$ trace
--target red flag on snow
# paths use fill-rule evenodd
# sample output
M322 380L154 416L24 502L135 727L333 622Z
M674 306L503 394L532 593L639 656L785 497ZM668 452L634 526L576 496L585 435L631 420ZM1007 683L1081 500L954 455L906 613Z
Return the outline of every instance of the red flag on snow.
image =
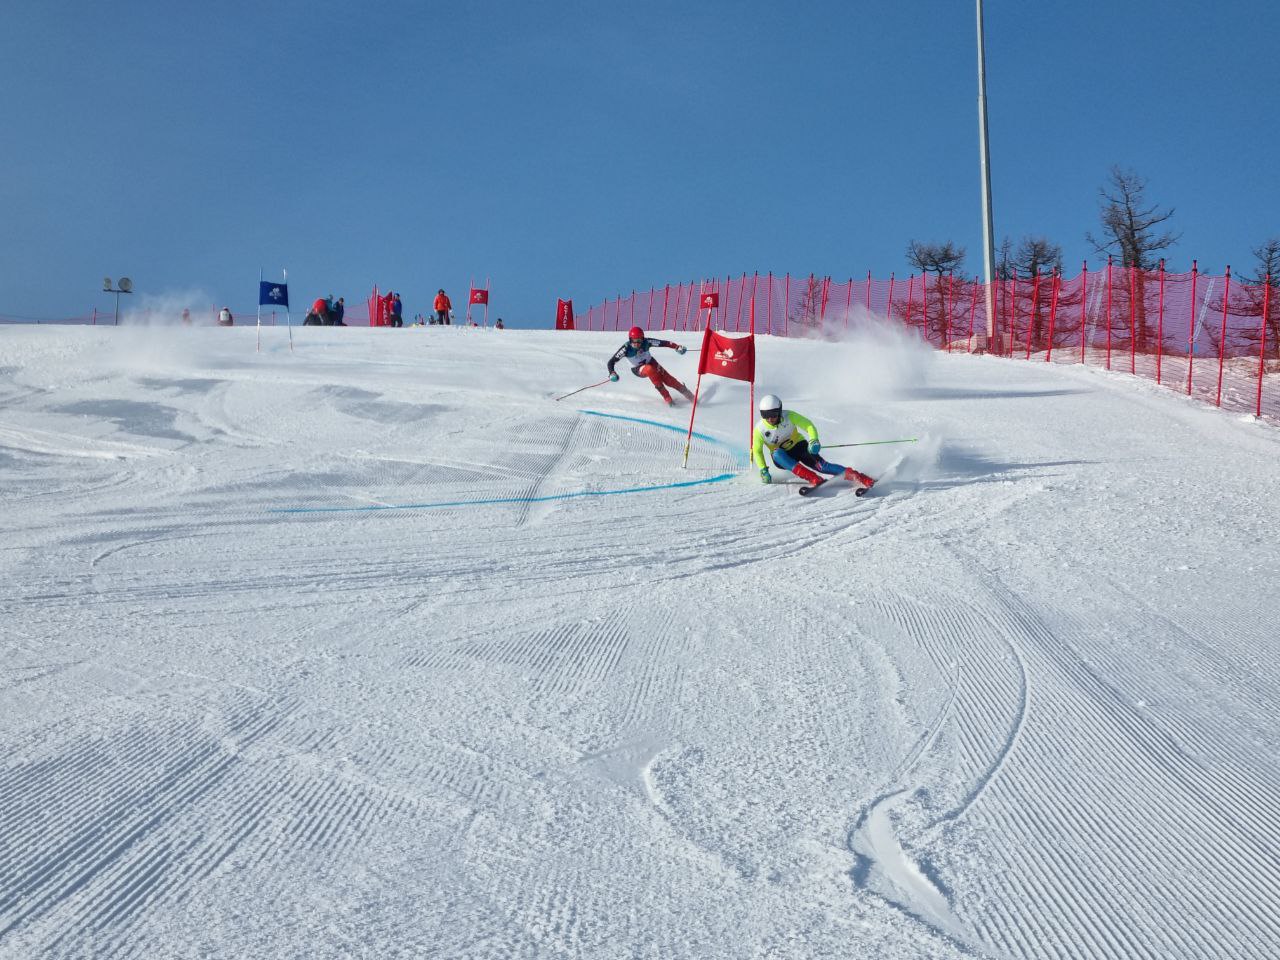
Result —
M488 289L471 288L470 293L470 304L477 305L479 304L488 305Z
M567 300L559 299L557 303L556 325L556 329L561 330L574 330L574 317L572 300Z
M698 370L699 375L708 374L754 383L754 336L732 337L707 329L704 335Z
M718 308L719 302L718 291L704 292L701 298L701 309L713 309Z

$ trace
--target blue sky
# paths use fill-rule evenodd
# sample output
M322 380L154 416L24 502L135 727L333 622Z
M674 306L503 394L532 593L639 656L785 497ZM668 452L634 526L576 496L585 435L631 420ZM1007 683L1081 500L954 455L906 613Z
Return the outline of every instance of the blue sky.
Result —
M403 292L407 314L424 311L438 286L462 303L469 279L491 277L494 313L517 325L548 325L558 296L573 297L579 309L633 288L752 270L849 276L905 274L908 240L954 240L968 249L967 271L982 271L972 2L457 3L231 2L200 6L126 0L23 5L7 12L0 42L0 315L58 316L111 306L100 278L125 274L146 294L199 291L210 300L253 311L259 269L288 268L294 304L328 292L362 300L373 284ZM1273 8L1260 2L1031 4L991 0L986 5L996 236L1042 234L1062 245L1071 273L1091 251L1083 234L1097 230L1097 192L1113 163L1147 177L1149 200L1175 208L1173 266L1252 270L1250 248L1280 233Z

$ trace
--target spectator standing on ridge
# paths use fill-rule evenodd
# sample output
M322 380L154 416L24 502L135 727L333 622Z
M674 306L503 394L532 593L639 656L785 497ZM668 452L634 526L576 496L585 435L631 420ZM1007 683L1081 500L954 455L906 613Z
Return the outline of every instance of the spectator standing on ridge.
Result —
M402 308L402 302L400 296L397 292L393 292L390 307L390 324L394 327L403 327Z
M619 377L614 368L618 361L625 358L630 364L634 375L648 378L668 406L674 403L667 387L674 387L691 403L694 397L687 387L663 368L650 352L652 347L665 347L673 349L682 355L687 351L685 347L672 341L647 338L643 329L633 325L628 332L628 341L606 362L610 381L617 382Z
M189 308L183 308L181 316L181 321L184 326L190 326L192 323Z
M504 324L502 318L498 317L495 324L495 329L500 330L505 329Z
M345 310L345 302L344 297L339 297L333 305L332 311L333 325L345 326L344 320Z
M232 326L234 321L230 310L225 305L218 314L217 325L222 326Z
M331 325L328 304L325 298L317 298L313 303L308 314L308 319L315 318L313 323L309 323L304 319L304 325Z
M451 324L452 306L450 299L446 294L443 288L440 288L435 298L433 306L437 316L437 322L440 324Z

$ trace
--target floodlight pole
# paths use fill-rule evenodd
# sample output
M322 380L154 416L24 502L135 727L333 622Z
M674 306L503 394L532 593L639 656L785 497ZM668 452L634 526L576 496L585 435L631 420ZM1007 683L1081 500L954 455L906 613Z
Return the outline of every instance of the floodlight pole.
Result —
M984 250L984 280L986 291L987 337L988 350L995 336L994 323L994 279L993 272L994 260L993 219L991 199L991 187L986 90L985 49L982 0L976 0L978 64L978 106L980 133L980 156L982 183Z
M118 325L119 319L119 295L122 293L131 293L132 289L130 284L128 289L111 283L109 277L104 284L104 292L112 292L115 296L115 301L113 325ZM122 278L127 282L129 278Z

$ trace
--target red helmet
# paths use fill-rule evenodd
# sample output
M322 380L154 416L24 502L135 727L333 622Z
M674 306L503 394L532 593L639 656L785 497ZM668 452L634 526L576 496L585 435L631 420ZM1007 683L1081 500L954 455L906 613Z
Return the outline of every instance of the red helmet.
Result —
M645 339L645 333L643 329L637 326L632 326L628 332L629 339L634 340Z

